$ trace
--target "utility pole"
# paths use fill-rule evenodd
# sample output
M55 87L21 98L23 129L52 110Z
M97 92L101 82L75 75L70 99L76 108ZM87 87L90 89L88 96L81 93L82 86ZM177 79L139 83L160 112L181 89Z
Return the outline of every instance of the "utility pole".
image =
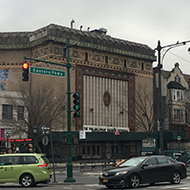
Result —
M159 134L159 146L161 153L162 155L163 153L163 123L162 108L162 96L161 81L161 70L162 66L161 61L161 51L162 47L161 46L160 41L158 41L157 52L158 50L158 62L159 78L159 125L160 129Z

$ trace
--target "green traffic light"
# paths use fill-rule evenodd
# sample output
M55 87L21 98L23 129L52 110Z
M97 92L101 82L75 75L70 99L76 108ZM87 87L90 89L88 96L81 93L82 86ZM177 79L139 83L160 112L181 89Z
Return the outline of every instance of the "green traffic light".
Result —
M82 117L81 116L81 115L79 111L80 111L80 93L76 92L75 94L74 92L73 98L74 98L73 102L74 104L73 108L75 111L76 112L72 115L76 118Z
M74 110L79 111L80 110L80 106L78 105L74 105L73 108Z

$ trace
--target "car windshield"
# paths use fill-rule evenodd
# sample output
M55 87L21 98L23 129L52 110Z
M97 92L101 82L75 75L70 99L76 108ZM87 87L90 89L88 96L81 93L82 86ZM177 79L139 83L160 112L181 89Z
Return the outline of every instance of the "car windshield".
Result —
M133 166L137 166L143 162L146 158L147 157L139 157L135 158L132 158L124 162L117 166L119 167L128 166L128 167Z

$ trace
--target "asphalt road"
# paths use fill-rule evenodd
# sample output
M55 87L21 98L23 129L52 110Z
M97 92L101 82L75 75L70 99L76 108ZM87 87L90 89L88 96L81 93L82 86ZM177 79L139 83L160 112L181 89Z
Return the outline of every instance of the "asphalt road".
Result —
M54 175L52 178L51 183L47 184L39 184L35 187L29 188L23 188L21 189L28 190L53 190L51 189L58 190L104 190L108 189L104 186L98 184L98 176L102 169L101 167L97 167L93 170L89 169L91 168L86 168L86 170L81 172L79 167L75 167L74 169L73 167L73 178L77 181L75 182L69 183L65 183L64 180L65 180L67 176L66 172L66 168L56 168L55 173L56 173L54 182ZM176 185L175 185L168 183L160 183L153 186L145 185L139 187L138 190L145 190L149 189L152 190L163 190L161 189L170 190L190 190L190 174L186 179L182 180L180 184ZM22 187L17 184L0 184L0 189L5 189L20 190L21 188ZM117 190L118 188L114 189Z

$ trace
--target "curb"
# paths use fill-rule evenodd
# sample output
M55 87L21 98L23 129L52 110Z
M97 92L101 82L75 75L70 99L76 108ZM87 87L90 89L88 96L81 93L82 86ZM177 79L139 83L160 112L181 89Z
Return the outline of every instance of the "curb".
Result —
M84 185L87 183L77 182L52 182L48 183L48 185Z

